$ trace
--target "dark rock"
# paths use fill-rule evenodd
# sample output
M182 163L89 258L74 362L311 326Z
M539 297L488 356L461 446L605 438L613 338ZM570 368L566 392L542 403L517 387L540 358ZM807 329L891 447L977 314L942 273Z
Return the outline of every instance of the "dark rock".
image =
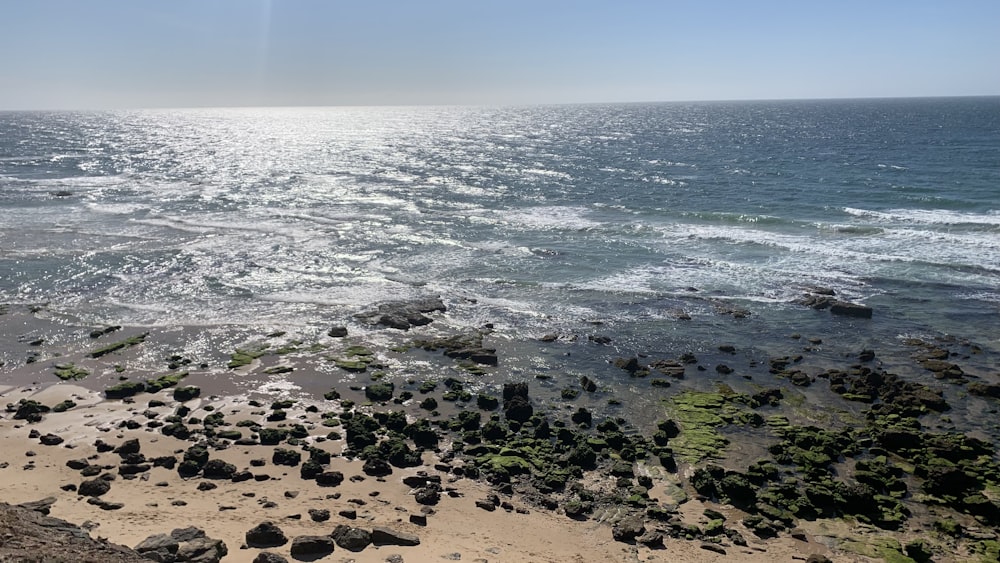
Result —
M435 487L426 487L416 491L415 496L416 502L423 505L436 505L440 500L440 491Z
M635 539L636 543L642 544L651 549L662 549L665 547L663 542L664 538L663 533L653 530L647 530L647 531Z
M827 557L823 555L819 554L810 554L806 560L806 563L833 563L833 561Z
M118 467L119 474L124 475L135 475L140 473L144 473L150 470L153 467L147 463L143 463L141 464L123 464Z
M183 387L178 387L173 390L173 399L180 402L186 402L200 396L201 391L200 388L193 386L187 386Z
M355 520L357 517L357 511L354 509L346 509L338 512L338 515L344 518L351 520Z
M202 473L204 478L211 479L232 479L237 470L236 466L232 464L219 459L212 459L207 462L203 468Z
M41 436L39 440L42 445L53 446L60 444L65 440L57 435L49 433Z
M17 404L13 418L19 420L26 420L29 422L39 422L42 418L42 414L50 411L49 407L33 400L27 399L21 399Z
M272 522L265 521L246 532L245 540L248 546L253 547L278 547L288 543L288 539L279 527Z
M293 540L290 549L290 553L294 558L298 558L306 556L313 556L322 557L333 552L335 544L334 540L328 536L318 536L307 535L295 537Z
M700 545L701 549L714 552L722 555L726 555L726 551L721 545L713 543L707 542L702 542Z
M123 458L128 455L140 453L141 447L141 442L137 439L129 439L113 449L113 453L117 454Z
M873 314L873 310L870 306L840 301L834 301L830 307L831 313L838 315L860 318L872 318Z
M392 469L388 462L379 458L369 458L364 462L363 470L365 474L376 477L382 477L390 475L392 473Z
M156 561L175 561L177 552L180 546L179 542L168 534L157 534L148 537L134 547L135 551L141 554L146 558Z
M108 511L118 510L124 507L123 503L110 502L100 499L92 497L87 500L87 503Z
M77 459L73 460L69 460L66 462L66 466L72 469L76 470L80 470L90 465L88 460L84 459Z
M261 552L254 558L252 563L288 563L287 559L281 555L270 552Z
M25 502L18 505L23 508L46 515L50 514L51 506L58 500L54 497L46 497L46 498L36 501Z
M332 487L338 486L344 481L344 474L338 471L326 471L316 476L316 483L321 486Z
M403 483L412 488L418 488L426 486L430 484L441 484L441 477L438 475L428 475L422 471L415 475L408 476L403 478Z
M335 541L337 546L354 552L358 552L363 550L372 543L372 535L368 530L342 525L338 525L329 536Z
M421 326L429 323L433 320L423 314L438 311L442 312L446 311L446 307L438 297L406 302L397 302L381 304L376 311L355 315L361 320L374 324L402 330L407 330L414 326Z
M276 448L273 453L272 458L272 463L276 465L297 466L301 460L301 454L300 452L284 448Z
M533 409L528 398L528 387L526 383L509 383L504 385L503 391L504 405L504 414L507 419L521 422L525 422L530 419L533 414Z
M181 543L177 553L177 562L200 563L218 563L228 552L228 548L222 540L205 537L193 539L189 541Z
M416 525L421 526L427 526L427 515L423 514L409 514L409 522Z
M322 522L326 521L330 519L330 511L327 509L309 509L308 513L313 521L318 522Z
M808 295L796 300L794 303L818 310L823 310L831 307L831 305L837 301L831 295Z
M582 376L580 381L581 387L586 391L591 393L596 391L597 387L596 383L586 376Z
M170 536L179 542L188 542L193 540L207 537L206 533L202 529L192 526L191 527L175 529L171 531Z
M334 338L342 338L348 336L348 331L347 327L343 326L335 326L330 328L328 332L328 336Z
M106 480L98 478L98 479L83 481L78 488L78 493L83 496L98 497L107 493L111 487L111 483Z
M644 526L644 522L641 515L631 515L622 519L615 524L612 529L613 538L617 541L622 542L632 542L646 531Z
M365 395L368 400L375 402L382 402L389 401L393 398L394 386L391 382L382 382L366 386L365 391Z
M420 544L420 538L415 535L394 530L389 528L376 526L372 528L371 537L372 543L377 546L386 545L409 546L416 546Z
M979 382L972 382L967 387L969 394L977 396L988 397L996 399L1000 399L1000 384L987 384Z

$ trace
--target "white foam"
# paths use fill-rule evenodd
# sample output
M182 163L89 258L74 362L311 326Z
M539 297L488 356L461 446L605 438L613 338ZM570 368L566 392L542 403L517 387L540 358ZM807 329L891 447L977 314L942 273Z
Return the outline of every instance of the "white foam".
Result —
M585 230L601 227L602 223L591 219L586 216L589 212L587 208L580 206L540 206L525 208L509 209L500 213L506 222L519 224L529 227L542 230L555 229Z
M929 210L919 209L893 209L882 212L855 208L846 207L842 210L851 215L866 218L871 218L890 223L915 223L931 225L988 225L1000 227L1000 210L991 210L984 213L964 213L950 210L934 209Z

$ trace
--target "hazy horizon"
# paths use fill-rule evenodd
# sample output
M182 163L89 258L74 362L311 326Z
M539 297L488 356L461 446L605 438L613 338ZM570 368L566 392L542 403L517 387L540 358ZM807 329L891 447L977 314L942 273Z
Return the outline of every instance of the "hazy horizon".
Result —
M423 3L384 2L361 5L316 1L224 0L209 2L134 3L118 0L21 2L0 0L6 25L0 43L8 63L0 82L0 110L156 109L234 107L467 106L996 96L1000 94L1000 36L992 27L1000 18L1000 2L965 0L945 4L920 0L900 5L849 1L833 6L776 1L750 4L728 0L701 2L631 2L613 5L593 1L532 3L516 0L500 4L439 0Z

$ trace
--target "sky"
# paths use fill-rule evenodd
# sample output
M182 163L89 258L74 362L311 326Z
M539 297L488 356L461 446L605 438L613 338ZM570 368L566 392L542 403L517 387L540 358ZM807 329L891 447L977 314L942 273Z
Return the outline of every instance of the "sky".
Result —
M0 110L186 107L645 102L660 101L1000 95L1000 0L690 0L629 1L625 0L384 0L0 0Z

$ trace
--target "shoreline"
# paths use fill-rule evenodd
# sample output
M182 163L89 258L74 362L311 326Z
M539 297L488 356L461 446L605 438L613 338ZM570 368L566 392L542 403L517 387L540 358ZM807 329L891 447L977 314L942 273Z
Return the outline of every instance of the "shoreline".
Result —
M909 450L893 449L863 418L892 421L894 432L904 432L899 419L925 420L909 433L923 440L957 429L946 411L927 407L955 397L955 379L981 384L986 394L997 383L960 370L962 343L913 345L938 367L944 396L921 384L896 385L892 402L883 386L864 386L850 366L870 366L869 373L883 373L875 363L854 357L842 361L841 382L833 369L796 368L794 357L766 365L781 383L807 377L798 400L789 390L772 404L745 404L746 389L771 387L740 377L741 364L725 388L713 381L694 386L685 370L725 371L705 360L679 365L638 356L610 368L643 389L666 390L660 420L629 420L611 415L617 395L603 384L596 394L579 378L529 380L524 389L464 386L492 362L477 330L451 340L437 331L405 333L388 353L368 348L356 337L323 336L316 342L289 343L295 336L255 335L262 349L238 348L249 340L229 337L223 349L199 327L155 331L135 342L144 331L127 326L93 338L85 331L14 311L0 318L8 334L46 334L46 343L20 342L11 347L40 351L37 362L2 368L12 386L0 389L5 404L30 399L50 408L69 399L77 404L62 412L45 412L37 422L14 419L16 407L0 419L0 439L6 453L0 501L20 503L56 496L51 515L77 523L96 522L91 534L133 547L148 536L195 524L228 545L225 561L252 561L259 549L240 549L248 530L268 519L293 536L329 534L338 523L355 527L387 526L420 537L420 545L369 547L355 554L338 547L328 560L384 561L393 552L412 562L460 553L462 560L511 561L717 561L735 557L742 561L803 560L816 553L840 561L897 560L925 548L938 561L976 561L996 544L995 524L982 524L938 498L927 504L926 477L904 459ZM872 524L872 515L795 514L788 512L797 497L775 494L782 477L802 486L829 472L853 482L865 471L884 481L883 510ZM202 466L189 477L161 466L122 475L120 467L172 456L177 464L200 441L211 459L233 464L229 479L204 479ZM801 434L811 398L826 382L854 400L834 410L830 434ZM85 478L65 462L80 459L115 477L102 501L125 506L105 511L63 485L79 486ZM747 503L731 484L753 473L723 453L730 445L747 457L780 457L777 478L750 483L755 502ZM385 455L350 443L351 420L375 420L375 442L405 443L405 464L371 462ZM848 459L822 459L825 447L841 447L832 431L853 422L875 441ZM442 478L436 504L420 504L404 480L420 471ZM315 448L331 454L320 470L342 473L342 483L328 488L301 473ZM396 374L390 355L417 354L434 380ZM163 381L164 388L108 400L102 391L124 382ZM94 449L97 438L116 446L138 438L143 461L127 464L124 456ZM165 353L192 335L203 337L204 357L191 358ZM995 475L986 474L967 489L994 506ZM70 362L89 371L81 381L59 382L53 371ZM252 443L263 427L295 432L268 446ZM296 465L274 465L276 449L300 453ZM190 440L164 435L163 427L179 425L192 434ZM961 523L956 536L933 527L943 518ZM996 461L995 438L985 433L982 452ZM311 384L284 384L295 374L312 371ZM327 508L329 521L312 522L308 510ZM595 456L589 464L572 458L585 445ZM818 437L835 441L817 449L804 444ZM50 433L63 440L52 447L39 442ZM772 442L754 442L753 432L767 432ZM250 480L233 482L232 473L251 472ZM192 397L174 392L192 386L200 391ZM289 557L288 545L271 550ZM384 416L403 412L404 422ZM354 509L355 520L337 513ZM789 442L779 454L768 449ZM480 393L497 402L479 403ZM991 510L979 516L992 523ZM947 375L953 365L962 376Z

